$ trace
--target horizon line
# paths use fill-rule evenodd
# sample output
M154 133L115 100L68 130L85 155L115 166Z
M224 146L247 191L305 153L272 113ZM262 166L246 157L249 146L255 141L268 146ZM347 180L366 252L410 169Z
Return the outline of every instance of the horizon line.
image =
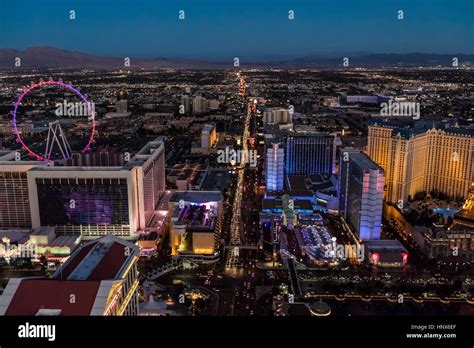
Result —
M411 55L415 54L434 55L441 55L445 56L450 55L474 55L474 51L470 53L462 52L447 53L433 52L409 51L411 52L396 52L358 51L330 51L310 52L288 55L279 55L270 53L251 56L241 55L236 56L234 55L212 59L211 57L206 58L188 55L186 56L176 56L172 55L166 56L130 56L131 58L143 60L168 59L187 60L209 61L218 62L223 59L231 59L235 57L241 58L262 59L268 59L272 60L283 59L295 59L319 55L328 56L320 58L339 58L348 55L366 56L369 55ZM78 53L97 57L122 59L123 55L104 55L95 53L91 53L87 51L75 50L47 45L34 45L23 48L25 49L10 47L0 47L0 50L14 50L20 52L25 52L30 49L39 48L43 48L54 49L74 53Z

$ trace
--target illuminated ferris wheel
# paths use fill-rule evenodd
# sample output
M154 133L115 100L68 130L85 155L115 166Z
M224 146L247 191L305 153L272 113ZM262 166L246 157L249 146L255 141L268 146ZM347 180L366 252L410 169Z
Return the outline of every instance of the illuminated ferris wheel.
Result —
M47 81L42 80L38 83L34 83L24 89L16 101L12 113L13 118L12 122L13 130L16 138L16 142L20 144L23 151L27 152L28 155L38 160L51 162L54 145L58 147L61 154L64 160L72 159L72 150L65 133L58 120L48 123L48 133L46 141L46 148L43 154L39 154L30 149L22 135L17 123L17 115L18 109L24 97L33 90L41 88L48 85L58 86L68 90L78 96L85 107L82 108L86 110L91 129L87 142L81 152L85 152L89 151L94 138L96 122L95 119L96 113L92 103L87 100L86 96L82 94L79 90L71 85L60 80L56 81L50 79Z

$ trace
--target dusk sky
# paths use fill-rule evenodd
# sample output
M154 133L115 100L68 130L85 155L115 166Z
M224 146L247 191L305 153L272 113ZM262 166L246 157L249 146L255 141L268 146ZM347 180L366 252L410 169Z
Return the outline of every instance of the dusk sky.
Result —
M253 58L271 56L292 57L315 53L344 52L402 53L414 52L435 53L474 53L474 0L368 0L364 1L346 0L164 0L151 1L139 0L0 0L0 48L24 49L31 46L45 45L97 55L112 56L223 59L236 56ZM186 17L184 21L178 19L178 10L184 10ZM76 20L69 20L69 10L76 10ZM295 10L295 20L288 20L288 10ZM404 10L404 20L397 20L397 10Z

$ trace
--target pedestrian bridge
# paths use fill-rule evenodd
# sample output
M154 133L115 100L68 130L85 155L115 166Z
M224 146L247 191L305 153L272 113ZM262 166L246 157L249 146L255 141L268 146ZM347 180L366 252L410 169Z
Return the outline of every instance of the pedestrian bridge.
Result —
M145 275L142 279L145 279L149 281L155 280L160 277L172 271L179 269L194 269L198 267L197 263L191 260L183 259L173 259L172 261L160 267Z

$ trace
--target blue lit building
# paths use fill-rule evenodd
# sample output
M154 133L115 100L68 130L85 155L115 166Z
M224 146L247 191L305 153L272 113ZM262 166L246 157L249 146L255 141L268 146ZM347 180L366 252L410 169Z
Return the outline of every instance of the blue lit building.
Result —
M275 191L284 189L284 144L276 142L270 144L267 146L265 156L265 169L266 189Z
M382 211L383 206L384 186L385 182L383 169L374 162L366 155L354 149L341 149L339 190L340 194L340 211L344 218L352 225L360 239L367 240L380 239Z
M325 173L335 173L335 159L336 155L335 136L325 133L290 133L287 138L286 151L286 175L313 175Z

